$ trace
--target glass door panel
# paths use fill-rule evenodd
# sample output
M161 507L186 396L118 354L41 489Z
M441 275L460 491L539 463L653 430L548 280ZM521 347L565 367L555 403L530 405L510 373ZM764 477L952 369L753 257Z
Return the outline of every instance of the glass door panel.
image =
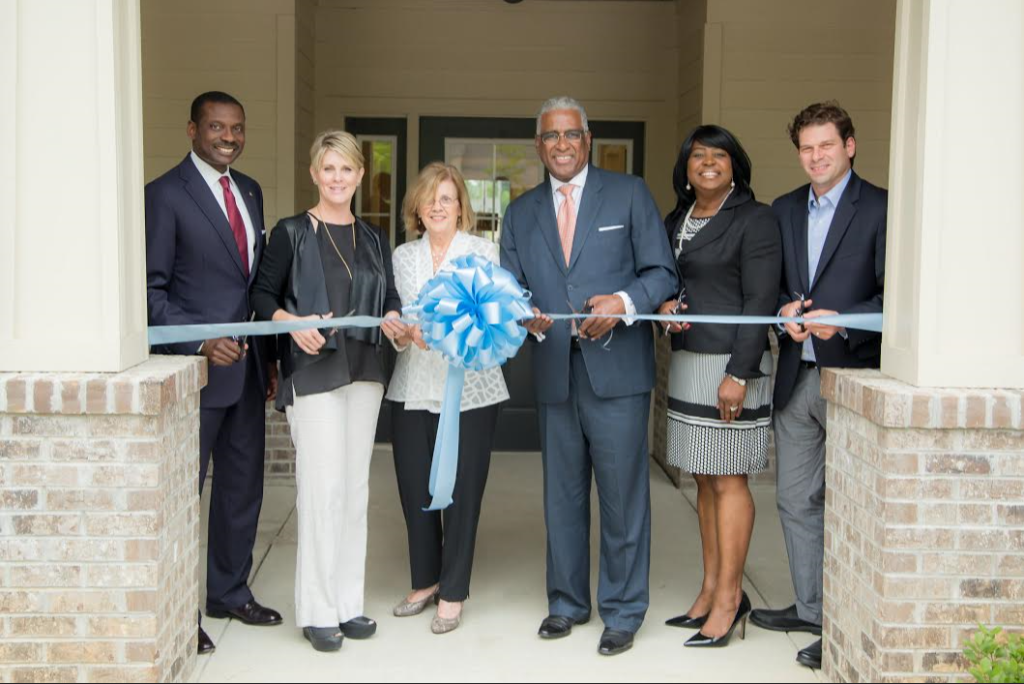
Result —
M544 180L544 168L537 156L532 140L476 139L445 138L445 160L463 172L474 211L477 216L476 233L482 237L496 242L500 240L501 222L506 208L515 198Z
M355 213L366 221L384 229L389 238L392 249L395 247L398 204L396 200L396 185L394 181L397 173L397 139L393 136L373 136L361 135L356 137L360 144L365 163L365 173L359 190L355 196L356 202Z

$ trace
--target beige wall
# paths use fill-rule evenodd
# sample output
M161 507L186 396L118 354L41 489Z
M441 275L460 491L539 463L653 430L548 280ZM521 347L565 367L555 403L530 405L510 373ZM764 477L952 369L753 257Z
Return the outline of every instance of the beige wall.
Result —
M679 69L677 81L677 140L681 143L692 129L702 123L702 110L704 97L705 61L705 30L708 7L708 0L677 0L677 41L679 61Z
M674 205L669 174L675 158L677 53L675 31L675 3L640 0L625 2L525 2L514 6L496 0L320 0L316 25L316 128L340 124L346 116L409 117L409 176L418 172L419 116L533 117L544 98L566 92L582 101L592 119L645 121L647 177L661 209Z
M239 98L247 112L246 148L236 167L255 178L264 189L266 221L271 227L280 213L291 213L295 193L294 136L295 126L296 30L296 0L142 0L142 17L145 177L148 182L178 163L190 148L185 132L191 100L206 90L223 90Z
M296 0L296 48L295 71L295 125L293 134L295 149L294 159L295 175L294 181L295 203L295 210L311 207L318 199L308 172L309 164L308 150L316 133L315 124L315 62L316 8L317 0ZM282 214L286 211L282 206Z
M736 132L753 157L755 190L766 201L805 181L784 128L794 113L812 101L836 97L853 115L858 131L858 172L879 185L887 185L895 10L895 0L644 0L557 2L536 0L516 5L473 0L142 0L146 179L152 179L177 162L189 148L183 132L190 98L204 89L224 89L242 99L248 112L249 137L239 168L257 178L266 190L268 223L316 200L306 172L308 147L317 130L343 124L346 116L408 118L408 171L411 178L419 168L419 116L533 116L539 103L553 93L568 92L583 101L593 119L640 120L647 124L645 175L663 212L674 206L670 175L681 140L699 122L718 122ZM220 37L224 25L231 25L231 40ZM194 46L182 49L182 35Z
M703 119L707 123L718 123L734 131L752 158L754 169L753 184L760 200L768 201L806 181L785 130L794 114L811 102L837 98L853 117L858 145L856 172L877 185L887 186L895 25L895 0L706 0L707 16L704 39ZM691 0L682 0L683 7L692 4Z

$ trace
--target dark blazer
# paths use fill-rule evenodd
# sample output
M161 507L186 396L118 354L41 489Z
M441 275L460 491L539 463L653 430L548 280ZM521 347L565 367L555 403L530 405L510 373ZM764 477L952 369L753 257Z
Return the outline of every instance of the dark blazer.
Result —
M524 288L532 292L532 304L545 313L569 313L582 310L588 297L624 291L631 297L638 314L651 313L678 289L671 253L658 209L644 181L638 177L611 172L590 166L582 195L569 265L564 262L549 179L517 198L507 209L502 227L500 265L513 273ZM654 384L654 351L651 325L616 326L607 351L600 342L582 345L588 373L594 392L601 398L621 397L650 391ZM532 358L538 401L545 403L565 402L569 395L570 355L570 325L556 322L545 334L547 339L534 348Z
M782 272L782 245L778 224L770 207L755 200L749 191L733 193L714 217L689 241L685 241L676 262L681 285L685 292L686 315L741 315L763 316L774 315L777 309L777 285ZM762 376L759 366L764 351L769 348L767 326L745 325L694 324L690 329L672 336L672 349L699 353L732 355L725 372L741 378L756 378ZM675 248L682 223L681 218L678 224L671 227L670 244Z
M808 272L808 212L809 184L775 200L773 207L781 228L784 270L778 305L779 309L802 294L813 300L812 309L828 309L843 313L881 313L883 304L887 202L887 191L871 184L852 173L850 180L838 203L813 281ZM881 334L874 332L848 329L846 340L839 334L827 341L811 337L818 366L849 368L879 368L880 362ZM774 396L776 411L786 405L796 384L802 346L783 334L780 340L780 353Z
M148 323L153 326L244 322L250 320L252 313L249 295L264 249L263 198L261 188L255 180L233 169L231 174L240 191L253 224L256 245L248 279L244 275L242 262L228 220L189 155L181 163L145 186ZM208 384L201 392L201 407L221 408L233 405L241 396L247 364L239 362L226 367L208 366ZM261 387L266 388L265 361L270 355L262 338L249 338L249 352L254 354ZM200 345L196 341L153 347L153 354L195 355Z

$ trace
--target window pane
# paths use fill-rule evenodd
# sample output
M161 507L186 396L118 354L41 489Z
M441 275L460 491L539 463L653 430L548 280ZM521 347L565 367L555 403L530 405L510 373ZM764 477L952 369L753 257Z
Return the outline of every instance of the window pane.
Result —
M595 165L602 169L624 173L629 173L628 164L628 150L627 145L618 143L597 143L596 148L595 161Z
M532 140L512 141L503 140L459 139L448 139L445 146L447 162L459 168L466 180L472 206L477 215L476 232L482 237L495 241L500 240L500 225L505 210L513 199L543 181L544 175L543 166L537 156Z

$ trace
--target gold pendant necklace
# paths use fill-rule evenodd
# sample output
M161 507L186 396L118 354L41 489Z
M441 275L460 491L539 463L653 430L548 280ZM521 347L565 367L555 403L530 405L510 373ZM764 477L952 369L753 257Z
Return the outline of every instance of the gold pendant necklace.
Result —
M351 280L354 280L353 273L349 265L340 251L331 234L328 225L318 217L310 212L309 215L316 219L318 223L322 223L326 234L331 243L334 250L345 267ZM355 225L354 221L352 225L353 250L355 253L356 243Z

